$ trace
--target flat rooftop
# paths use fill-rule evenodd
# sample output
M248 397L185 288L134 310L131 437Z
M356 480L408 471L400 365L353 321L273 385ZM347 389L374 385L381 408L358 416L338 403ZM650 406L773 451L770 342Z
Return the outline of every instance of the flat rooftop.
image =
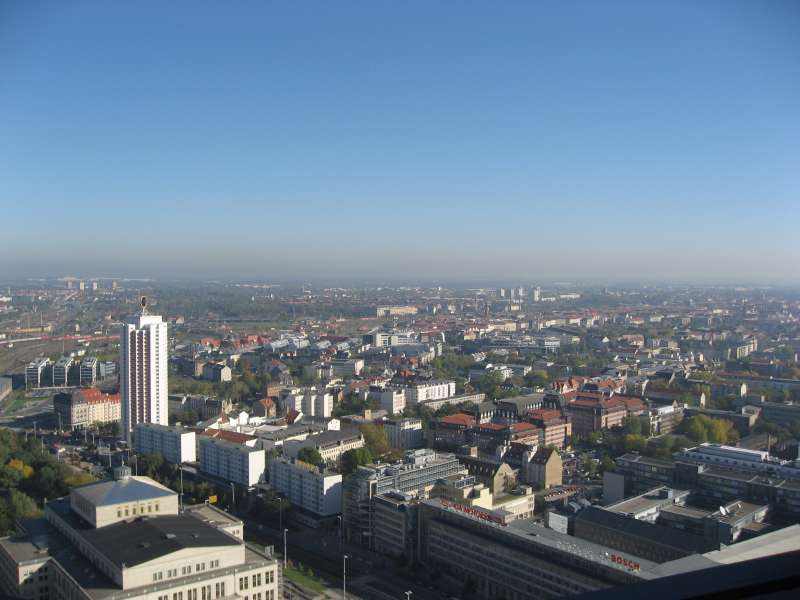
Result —
M234 516L210 504L199 504L191 506L184 507L184 514L188 515L210 524L217 526L226 526L242 524L242 521Z
M605 507L605 509L614 512L624 514L635 514L650 510L660 506L669 506L677 499L683 498L689 494L689 490L680 490L663 487L651 490L643 494L623 500ZM673 492L671 498L661 495L669 491Z
M70 510L69 503L65 498L47 504L47 510L52 510L88 543L120 569L124 565L131 567L189 548L235 546L241 542L215 527L189 515L170 515L154 517L141 517L135 520L118 522L101 528L93 528Z

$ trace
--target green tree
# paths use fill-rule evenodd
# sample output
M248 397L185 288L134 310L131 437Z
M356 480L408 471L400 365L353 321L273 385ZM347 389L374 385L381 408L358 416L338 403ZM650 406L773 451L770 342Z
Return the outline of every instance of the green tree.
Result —
M359 428L364 438L365 445L369 450L373 457L379 457L389 452L390 448L387 434L383 427L375 424L363 424Z
M349 474L355 472L358 466L372 463L374 459L368 448L364 447L356 449L350 450L344 453L341 458L341 470L342 474Z
M302 447L299 451L297 456L298 460L320 467L323 465L323 460L320 453L316 448L310 447Z

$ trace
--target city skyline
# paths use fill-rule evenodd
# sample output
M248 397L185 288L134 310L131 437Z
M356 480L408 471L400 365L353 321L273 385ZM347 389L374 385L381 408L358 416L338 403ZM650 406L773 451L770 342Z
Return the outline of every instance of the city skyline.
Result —
M0 197L6 222L34 225L8 228L0 269L8 278L108 272L127 277L303 279L358 277L392 280L564 279L796 284L798 168L796 145L800 93L795 62L800 11L795 3L714 2L680 6L581 2L458 8L418 3L395 7L339 3L334 7L241 5L237 12L178 3L158 7L158 20L137 6L6 3L0 47L6 82L0 96Z

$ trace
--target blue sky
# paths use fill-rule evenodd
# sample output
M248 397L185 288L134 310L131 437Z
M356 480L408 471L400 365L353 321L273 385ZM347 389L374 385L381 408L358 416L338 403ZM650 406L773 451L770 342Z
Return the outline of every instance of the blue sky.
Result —
M800 255L800 3L790 1L566 2L22 2L0 0L0 218L0 274L157 276L481 278L796 282Z

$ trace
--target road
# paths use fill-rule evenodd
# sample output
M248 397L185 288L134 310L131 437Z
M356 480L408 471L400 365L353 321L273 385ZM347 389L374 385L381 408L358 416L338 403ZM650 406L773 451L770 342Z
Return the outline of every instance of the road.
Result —
M338 535L313 530L299 531L290 531L287 536L287 554L289 560L298 560L323 575L326 583L337 589L341 590L343 553L347 553L349 557L347 561L347 582L348 598L354 599L362 595L365 599L388 600L405 600L407 591L412 591L414 600L441 600L445 595L428 587L419 581L414 581L392 572L395 562L372 552L348 544L340 551ZM259 543L274 545L277 554L282 556L283 546L283 539L278 530L269 528L250 520L245 519L245 537Z

